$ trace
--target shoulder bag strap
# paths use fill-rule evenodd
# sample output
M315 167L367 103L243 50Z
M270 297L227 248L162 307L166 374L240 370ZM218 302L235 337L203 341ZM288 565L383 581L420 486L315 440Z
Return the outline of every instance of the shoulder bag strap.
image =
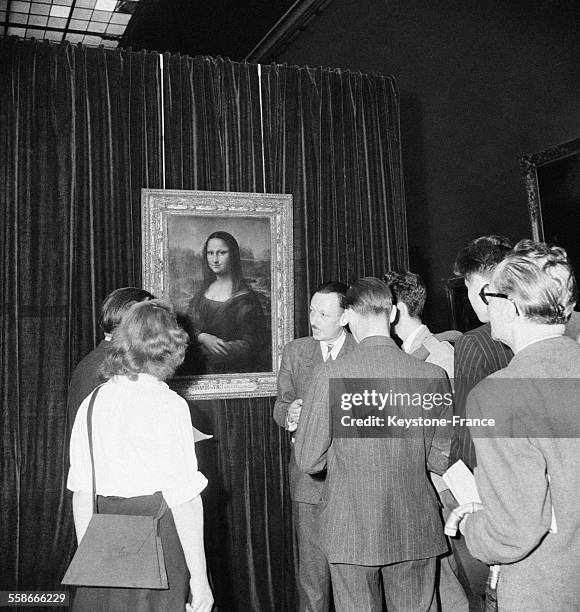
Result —
M95 470L93 446L92 433L92 417L95 400L101 386L98 386L92 393L87 413L87 429L91 462L92 474L92 492L93 510L93 514L97 514L97 504L96 483Z

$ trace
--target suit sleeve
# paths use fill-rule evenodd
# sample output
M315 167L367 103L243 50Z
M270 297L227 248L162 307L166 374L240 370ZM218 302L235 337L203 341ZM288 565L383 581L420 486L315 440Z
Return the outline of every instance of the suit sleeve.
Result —
M281 363L277 379L277 398L274 405L273 414L273 418L279 426L287 429L287 415L289 406L297 397L294 381L291 352L287 345L283 352Z
M486 381L483 386L473 390L468 399L467 412L469 418L495 418L497 435L479 436L473 431L478 463L475 473L476 483L484 508L466 519L463 530L468 548L473 556L488 564L516 562L528 555L540 542L550 528L552 503L546 473L546 462L541 452L529 438L499 437L510 433L508 421L510 414L509 394L505 394L505 384L497 387L498 392L493 392L493 381Z
M451 442L451 428L448 426L436 425L427 458L427 466L428 470L437 474L442 475L447 469L449 465L449 461ZM444 419L449 422L452 418L453 407L451 386L448 378L446 376L436 380L435 393L440 394L443 398L441 406L438 407L438 413L434 417L442 420Z
M315 370L312 381L304 399L295 441L295 452L297 464L300 470L307 473L318 473L326 467L327 461L327 451L331 444L329 414L329 380L322 365Z

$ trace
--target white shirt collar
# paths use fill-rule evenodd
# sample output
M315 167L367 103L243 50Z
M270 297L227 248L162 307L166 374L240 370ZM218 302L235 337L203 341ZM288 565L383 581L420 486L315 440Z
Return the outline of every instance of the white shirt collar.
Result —
M346 337L346 333L343 328L343 330L339 338L329 344L332 344L332 348L330 354L332 359L336 359L345 341ZM328 347L329 342L321 340L320 345L323 357L325 359L328 351L327 347Z
M409 353L414 341L418 335L422 330L427 328L425 324L422 324L416 328L404 341L402 345L402 348L405 353Z

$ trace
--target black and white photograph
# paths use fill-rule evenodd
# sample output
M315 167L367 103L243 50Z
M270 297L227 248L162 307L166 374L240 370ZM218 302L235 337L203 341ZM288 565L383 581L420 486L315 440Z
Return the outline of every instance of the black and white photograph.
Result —
M580 421L577 417L580 388L580 0L355 0L0 0L0 609L149 612L580 612Z

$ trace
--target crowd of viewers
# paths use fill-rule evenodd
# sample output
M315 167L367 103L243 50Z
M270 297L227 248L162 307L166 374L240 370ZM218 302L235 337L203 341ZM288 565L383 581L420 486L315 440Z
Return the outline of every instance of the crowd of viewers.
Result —
M382 279L366 277L346 285L337 281L325 282L314 291L310 304L311 335L286 344L278 372L278 391L273 417L291 438L289 484L297 557L299 612L426 611L574 612L580 600L580 515L575 498L580 487L580 426L575 412L580 389L580 313L574 312L578 288L565 250L525 239L513 246L505 237L485 236L471 241L457 256L454 273L464 279L469 300L482 325L471 331L432 333L420 318L428 295L420 276L404 269L387 271ZM73 491L73 509L77 538L80 542L92 514L91 475L86 412L95 394L92 428L99 513L162 514L160 528L170 588L166 590L78 588L73 604L76 610L211 611L213 601L205 563L201 493L208 482L198 470L188 404L165 383L182 363L189 338L177 323L171 305L140 289L125 288L114 291L103 303L101 321L106 339L78 365L70 383L68 413L71 426L69 489ZM340 399L360 389L353 381L382 382L413 394L451 399L428 404L414 402L382 412L409 421L406 427L381 423L375 405L346 410ZM474 473L480 500L463 513L458 537L446 537L442 526L459 504L441 476L459 459ZM205 245L223 247L224 236L212 237ZM494 422L485 433L477 423ZM215 255L214 269L226 265Z

